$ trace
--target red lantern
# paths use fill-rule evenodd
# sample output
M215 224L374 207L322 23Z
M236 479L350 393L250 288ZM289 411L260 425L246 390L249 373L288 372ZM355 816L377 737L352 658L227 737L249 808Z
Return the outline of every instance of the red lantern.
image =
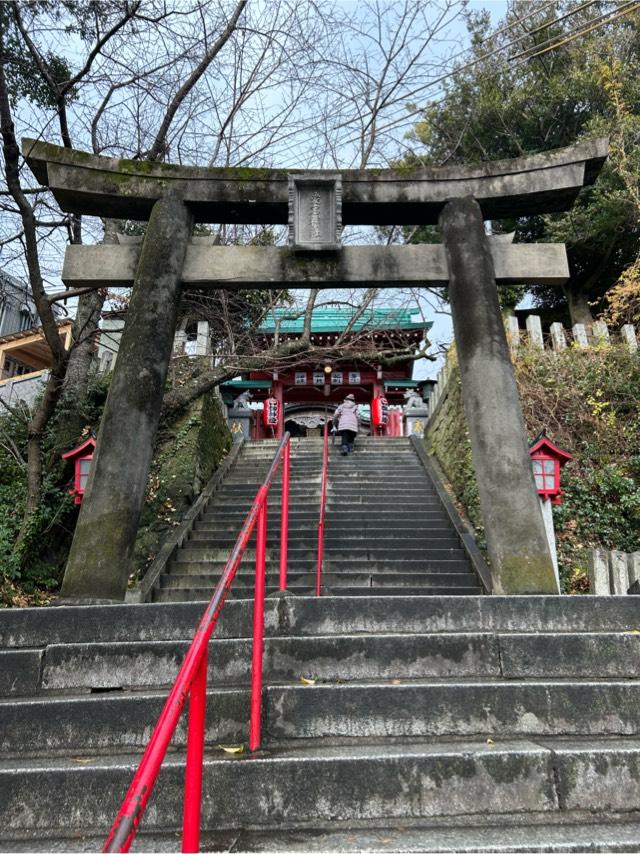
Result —
M96 445L96 441L92 436L80 445L62 455L62 459L67 459L73 462L75 467L74 476L74 487L68 493L75 496L74 503L77 505L81 504L85 491L92 460Z
M372 400L371 411L372 424L374 428L380 428L387 425L389 418L389 406L386 398L382 396L378 396Z
M567 462L573 459L572 455L555 446L543 433L539 438L535 440L529 451L532 460L534 477L538 493L543 500L550 499L552 504L561 504L560 470Z
M280 401L270 396L264 403L263 408L263 422L266 427L278 427L280 420Z

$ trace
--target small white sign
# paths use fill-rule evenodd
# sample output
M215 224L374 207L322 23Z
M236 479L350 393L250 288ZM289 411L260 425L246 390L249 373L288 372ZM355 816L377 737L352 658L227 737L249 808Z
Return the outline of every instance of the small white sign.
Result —
M295 372L295 385L307 385L307 376L306 372Z
M324 376L325 376L323 372L314 372L313 375L313 384L316 385L324 385Z
M343 384L343 373L341 372L334 371L331 376L331 385L339 385Z
M349 384L360 384L361 380L361 377L360 372L349 372Z

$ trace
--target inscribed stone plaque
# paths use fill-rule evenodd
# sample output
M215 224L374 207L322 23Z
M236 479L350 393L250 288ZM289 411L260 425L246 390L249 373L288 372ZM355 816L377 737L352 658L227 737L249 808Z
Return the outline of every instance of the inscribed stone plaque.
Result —
M310 175L291 175L289 179L289 242L294 248L308 250L339 250L341 243L341 179L339 175L324 176Z

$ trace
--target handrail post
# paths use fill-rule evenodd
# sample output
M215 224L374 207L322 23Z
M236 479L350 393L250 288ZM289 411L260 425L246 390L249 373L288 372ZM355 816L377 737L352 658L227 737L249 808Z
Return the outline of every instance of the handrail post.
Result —
M262 674L264 635L264 608L266 580L265 576L267 521L267 490L263 487L264 491L262 504L257 521L256 546L255 586L253 621L253 638L249 738L249 748L251 752L260 748L261 738Z
M280 561L279 587L280 591L286 591L287 585L288 545L289 503L290 467L290 441L287 441L284 447L283 452L282 491L281 518Z
M329 422L325 420L324 431L323 456L322 477L320 503L320 515L318 529L317 568L316 575L316 596L321 596L321 579L323 563L324 547L324 534L327 481L328 457L329 448L328 441L328 426Z
M188 723L183 816L182 852L192 854L199 851L201 820L201 808L203 765L206 713L206 697L208 658L208 651L206 647L195 677L193 681L189 697Z

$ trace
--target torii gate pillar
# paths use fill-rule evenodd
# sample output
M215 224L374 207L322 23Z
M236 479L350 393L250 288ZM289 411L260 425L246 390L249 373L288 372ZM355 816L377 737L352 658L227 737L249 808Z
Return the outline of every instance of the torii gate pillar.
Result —
M526 433L514 374L499 305L493 262L480 207L475 198L467 197L447 202L440 216L440 225L449 271L449 293L462 385L463 398L491 566L494 594L559 593L526 443Z
M182 200L166 197L155 202L148 224L136 273L129 310L103 415L87 489L87 500L82 503L60 596L77 599L122 601L126 592L129 572L160 417L163 394L174 337L184 259L192 228L192 216Z

